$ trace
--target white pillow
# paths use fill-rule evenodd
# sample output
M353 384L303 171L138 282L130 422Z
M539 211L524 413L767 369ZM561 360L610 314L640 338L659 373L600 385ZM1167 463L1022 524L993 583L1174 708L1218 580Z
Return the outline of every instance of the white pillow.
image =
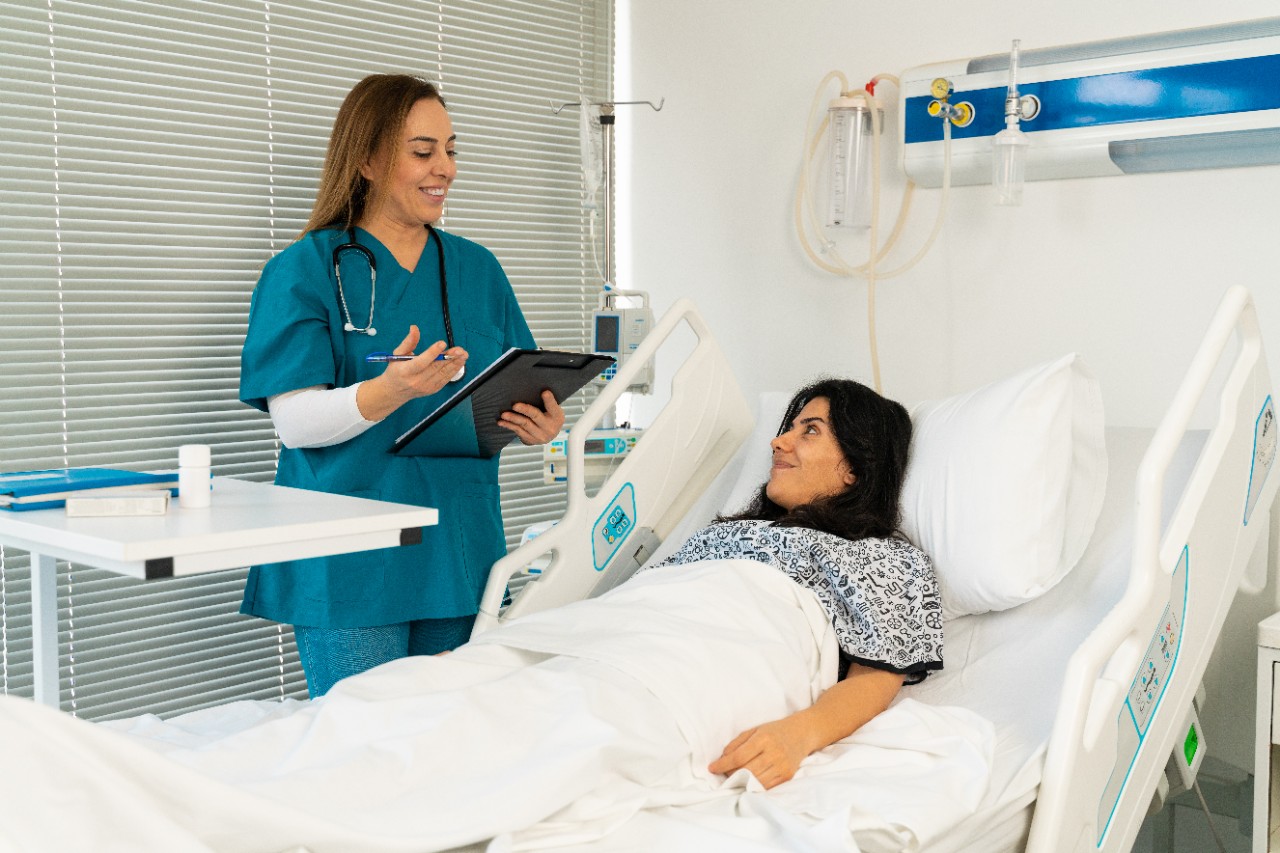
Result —
M1038 597L1059 582L1073 568L1085 550L1101 509L1107 474L1102 400L1097 381L1075 353L964 394L919 404L912 412L914 429L911 455L903 495L903 532L933 559L939 580L944 619L1006 609Z

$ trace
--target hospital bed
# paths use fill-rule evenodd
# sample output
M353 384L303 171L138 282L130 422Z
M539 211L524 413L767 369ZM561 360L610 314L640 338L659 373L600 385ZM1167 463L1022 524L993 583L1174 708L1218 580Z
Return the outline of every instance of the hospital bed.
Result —
M1236 590L1266 582L1244 578L1246 565L1269 519L1278 478L1269 474L1276 455L1276 428L1270 381L1252 298L1237 286L1224 297L1168 411L1156 430L1106 429L1107 489L1085 552L1060 582L1024 603L991 613L964 615L947 622L946 669L918 686L905 688L899 700L972 710L993 724L994 737L978 804L944 827L927 814L938 800L918 793L928 780L914 779L878 821L849 820L849 847L862 850L997 851L1129 851L1152 801L1172 781L1190 783L1205 753L1194 698ZM754 428L728 366L692 306L682 302L659 324L629 368L652 356L678 324L692 325L699 345L672 383L671 397L640 446L593 496L587 493L580 472L584 440L627 383L625 375L603 394L569 434L569 509L561 523L495 565L476 634L506 620L611 588L649 559L661 558L718 511L735 511L768 475L768 441L781 417L786 395L763 395ZM752 849L746 839L769 839L780 848L794 842L774 812L755 816L739 802L730 812L669 809L642 813L612 834L639 849ZM502 603L514 577L551 554L554 560L503 609ZM823 809L792 797L790 807L801 825L819 824ZM1214 414L1208 429L1191 429L1203 401ZM840 790L841 774L818 773L830 790ZM866 776L866 768L852 767L847 776Z
M596 492L574 475L565 519L496 566L475 641L445 657L403 658L343 681L320 702L241 702L165 720L147 716L98 726L14 697L0 697L0 744L14 773L0 773L0 848L15 831L34 849L92 849L97 838L148 849L421 851L425 849L604 851L920 851L924 853L1128 850L1167 770L1189 780L1203 754L1194 698L1230 601L1246 580L1245 567L1274 504L1275 416L1256 317L1247 291L1230 289L1156 432L1104 429L1098 386L1072 355L912 411L915 436L903 502L904 530L936 560L946 622L945 670L902 691L891 707L847 738L809 757L793 780L766 792L743 771L725 780L693 765L744 728L810 702L836 668L827 614L783 577L757 563L714 561L652 571L614 590L639 565L660 559L718 512L737 509L768 475L769 445L788 395L764 394L755 422L706 326L687 303L660 323L638 358L648 357L681 329L697 339L672 382L670 399L635 450ZM570 435L570 465L583 454L585 434L614 394L608 387ZM501 606L517 572L550 555L550 562ZM1208 396L1212 424L1191 430L1198 399ZM964 475L934 490L930 477L950 466ZM988 565L1010 568L1015 584L993 584ZM977 531L976 570L960 559ZM1039 503L1046 514L1027 524L1026 509ZM593 605L573 602L612 589Z

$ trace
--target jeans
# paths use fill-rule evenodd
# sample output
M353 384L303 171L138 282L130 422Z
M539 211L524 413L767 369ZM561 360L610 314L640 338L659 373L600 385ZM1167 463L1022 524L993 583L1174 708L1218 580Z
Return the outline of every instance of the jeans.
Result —
M458 617L418 620L381 626L350 628L322 628L294 625L294 634L311 699L322 696L339 680L393 660L412 655L431 655L455 648L469 639L475 615Z

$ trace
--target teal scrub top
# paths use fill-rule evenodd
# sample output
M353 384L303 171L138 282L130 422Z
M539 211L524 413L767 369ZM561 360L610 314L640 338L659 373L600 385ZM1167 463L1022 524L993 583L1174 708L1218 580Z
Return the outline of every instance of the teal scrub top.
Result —
M490 566L506 552L499 505L498 458L480 458L469 406L460 406L431 428L432 455L402 456L390 453L391 443L461 387L451 382L435 395L411 401L360 435L343 443L321 448L281 449L275 482L280 485L438 508L439 524L423 528L422 544L252 567L240 612L290 624L333 628L366 627L423 619L476 614ZM393 350L416 323L422 334L419 350L445 337L436 246L429 240L412 274L401 267L388 249L369 233L357 228L357 240L373 252L378 268L373 336L347 331L332 266L332 249L348 240L346 230L320 229L309 233L268 261L252 296L248 330L241 358L240 400L265 412L269 396L311 386L343 387L380 375L386 365L364 363L367 353ZM456 344L468 352L467 374L475 375L510 347L533 348L534 341L505 273L492 253L472 241L435 229L445 253L450 314ZM368 324L371 291L368 265L356 250L341 253L343 293L355 326Z

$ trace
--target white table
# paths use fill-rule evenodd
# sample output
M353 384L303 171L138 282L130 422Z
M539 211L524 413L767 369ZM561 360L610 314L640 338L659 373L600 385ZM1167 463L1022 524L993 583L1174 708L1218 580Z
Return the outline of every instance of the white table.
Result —
M34 688L36 701L59 707L56 560L61 559L143 579L170 578L260 564L421 543L423 526L437 524L437 509L362 499L227 478L213 478L212 506L199 509L181 508L173 498L166 516L146 517L68 518L62 509L0 512L0 543L31 553Z

